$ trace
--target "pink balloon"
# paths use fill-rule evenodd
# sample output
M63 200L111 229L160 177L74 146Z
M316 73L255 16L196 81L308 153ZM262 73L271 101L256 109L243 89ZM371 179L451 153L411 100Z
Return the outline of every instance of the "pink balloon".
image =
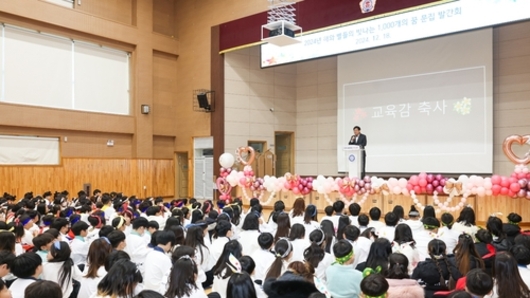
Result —
M422 178L426 178L427 176L428 175L424 172L422 172L417 176L421 179Z
M426 187L426 190L428 194L432 194L434 190L433 186L430 184L429 183Z
M502 187L500 193L502 195L508 195L509 191L507 187Z
M416 194L420 194L421 192L421 187L419 186L414 186L414 191Z
M409 192L410 191L414 189L414 186L413 185L409 183L410 184L407 184L406 188Z
M372 188L371 183L366 183L364 187L366 190L371 190Z
M443 187L439 185L440 186L438 186L435 188L436 192L441 193L443 193Z
M422 177L419 181L419 186L425 187L427 184L427 180L423 178Z
M485 192L486 196L492 196L493 194L492 190L491 189L487 189Z
M440 184L442 187L445 186L446 182L447 179L443 178L440 180Z
M365 184L364 180L361 180L356 183L362 188L363 187L364 187Z
M517 183L512 183L510 186L510 190L515 193L517 193L521 188L521 186Z
M510 185L511 184L509 180L507 179L509 178L503 177L501 180L501 181L500 185L504 188L508 188Z
M521 187L522 188L526 187L528 184L528 180L525 178L523 178L518 181L518 182Z
M495 184L494 186L493 184L491 191L492 189L492 194L496 196L500 194L502 187L499 185Z
M426 177L427 182L431 183L434 179L434 176L432 174L428 174Z
M300 189L296 187L292 189L293 194L297 194L296 195L300 194Z
M501 177L498 175L494 175L491 177L491 181L493 185L500 185L501 181Z
M401 187L397 186L396 186L392 189L394 194L400 194L401 192Z
M443 177L441 174L437 174L435 177L435 181L436 180L440 181Z
M367 174L363 179L365 183L367 183L371 182L371 179Z
M517 182L519 180L515 177L512 177L508 178L510 184Z
M299 190L301 190L305 187L301 184L299 184L298 187Z
M437 188L440 184L438 180L433 180L431 184L432 184L432 186L436 188L436 186Z
M477 187L477 195L481 197L485 196L485 191L484 187Z
M409 179L409 183L413 185L414 186L418 185L419 181L419 177L415 175L411 176Z
M523 189L520 189L517 194L517 197L521 198L525 197L527 192Z

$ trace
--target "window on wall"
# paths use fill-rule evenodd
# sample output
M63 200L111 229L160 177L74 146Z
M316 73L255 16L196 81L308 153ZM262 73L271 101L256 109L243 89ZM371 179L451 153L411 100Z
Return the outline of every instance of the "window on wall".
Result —
M9 25L3 25L1 29L0 44L0 89L0 102L94 112L128 115L130 98L129 89L129 53L122 51L94 44L69 39Z
M44 0L44 1L48 2L62 6L70 8L73 8L74 6L74 1L72 0Z

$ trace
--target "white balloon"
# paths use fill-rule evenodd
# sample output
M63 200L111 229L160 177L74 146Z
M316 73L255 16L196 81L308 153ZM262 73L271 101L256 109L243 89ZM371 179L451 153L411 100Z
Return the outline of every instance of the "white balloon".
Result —
M224 168L231 168L233 165L235 161L234 156L230 153L226 153L225 151L219 158L219 164Z

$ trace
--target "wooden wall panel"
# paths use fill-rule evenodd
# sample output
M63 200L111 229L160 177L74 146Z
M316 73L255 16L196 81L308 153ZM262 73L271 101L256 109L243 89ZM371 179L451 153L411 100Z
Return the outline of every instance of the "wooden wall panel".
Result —
M172 37L176 35L176 4L177 0L153 0L153 31L157 33L163 34Z
M61 166L8 166L0 167L0 191L15 194L20 198L25 192L32 191L36 194L41 194L47 190L56 191L68 190L70 194L75 194L82 189L84 183L91 183L93 189L98 188L105 192L123 192L126 196L134 195L142 197L149 196L157 196L174 197L174 161L163 159L111 159L63 158Z
M176 135L177 104L176 106L177 96L177 56L155 51L153 53L153 108L152 112L153 122L153 133L156 135Z
M136 0L103 0L105 1L97 0L83 0L81 1L75 1L75 9L92 15L111 20L127 24L133 24L133 11L135 4Z

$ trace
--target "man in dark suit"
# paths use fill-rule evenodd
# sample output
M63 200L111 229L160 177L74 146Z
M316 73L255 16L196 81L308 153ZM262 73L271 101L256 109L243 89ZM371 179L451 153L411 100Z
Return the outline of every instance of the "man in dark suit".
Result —
M356 145L360 147L362 154L361 177L359 178L364 178L365 174L366 155L365 148L367 144L367 136L361 133L361 129L359 126L355 126L353 129L354 134L351 138L348 144L351 145Z

